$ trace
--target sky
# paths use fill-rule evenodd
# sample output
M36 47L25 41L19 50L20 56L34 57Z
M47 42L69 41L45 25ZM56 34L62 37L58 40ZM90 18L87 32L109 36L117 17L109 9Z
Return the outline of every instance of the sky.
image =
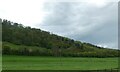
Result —
M118 0L63 0L65 1L61 0L0 0L0 18L5 19L22 24L25 26L29 26L42 29L43 30L48 31L52 33L67 37L72 38L72 39L84 42L91 43L95 45L117 49L118 47L118 5Z

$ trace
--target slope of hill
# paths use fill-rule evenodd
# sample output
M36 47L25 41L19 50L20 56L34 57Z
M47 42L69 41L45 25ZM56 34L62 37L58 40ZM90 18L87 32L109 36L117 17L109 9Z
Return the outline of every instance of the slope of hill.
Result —
M108 49L96 46L89 43L83 43L79 41L76 41L72 39L60 36L53 34L49 33L51 32L43 31L44 30L29 27L25 27L21 24L15 23L5 20L3 20L2 23L2 33L3 49L3 54L7 54L28 55L34 55L55 56L65 56L82 57L117 57L118 55L118 50L110 49Z

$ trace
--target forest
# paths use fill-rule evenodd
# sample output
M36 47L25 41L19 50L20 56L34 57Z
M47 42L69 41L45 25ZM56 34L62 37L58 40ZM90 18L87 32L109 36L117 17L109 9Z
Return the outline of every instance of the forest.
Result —
M3 55L19 55L36 56L55 56L72 57L104 57L117 57L119 56L118 51L119 53L119 50L107 48L100 47L92 44L79 41L65 37L54 34L50 32L41 30L42 29L32 28L28 26L24 26L21 24L15 23L4 19L1 23L2 25L2 51Z

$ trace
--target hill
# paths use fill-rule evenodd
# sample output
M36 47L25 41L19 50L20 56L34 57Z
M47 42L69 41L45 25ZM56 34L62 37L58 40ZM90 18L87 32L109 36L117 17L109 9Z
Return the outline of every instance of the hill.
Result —
M51 34L50 32L44 31L43 30L29 27L26 27L21 24L15 23L5 20L3 20L2 23L2 33L3 49L3 54L7 54L20 55L31 55L54 56L65 56L82 57L118 57L118 50L110 49L96 46L89 43L83 43L79 41L76 41L72 39L65 37L59 36L55 34Z

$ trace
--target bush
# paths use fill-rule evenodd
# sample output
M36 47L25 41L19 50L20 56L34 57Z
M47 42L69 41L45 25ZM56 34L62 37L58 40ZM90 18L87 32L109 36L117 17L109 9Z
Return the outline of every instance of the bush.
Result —
M3 46L2 51L3 54L10 54L11 52L11 48L8 46Z

